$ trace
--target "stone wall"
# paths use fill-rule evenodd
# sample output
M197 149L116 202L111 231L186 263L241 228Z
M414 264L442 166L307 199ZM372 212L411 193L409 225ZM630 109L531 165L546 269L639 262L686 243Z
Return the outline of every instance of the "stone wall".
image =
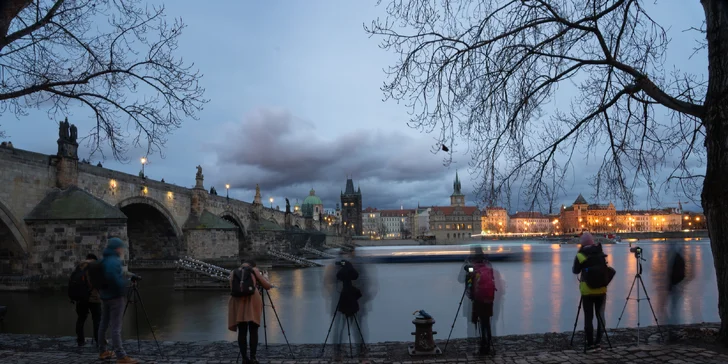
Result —
M50 165L50 158L46 155L14 149L0 148L0 203L8 209L15 220L22 222L24 217L43 199L49 190L55 186L55 168Z
M197 259L206 261L221 260L238 260L239 248L238 232L235 230L217 230L207 229L205 230L185 230L185 238L187 249L187 255Z
M53 277L66 276L70 274L77 262L85 258L86 254L93 253L100 258L109 238L116 236L127 242L126 222L122 220L73 220L59 221L35 221L27 223L32 239L28 264L29 275L40 275Z
M26 259L25 254L15 240L15 238L9 228L0 222L0 274L9 275L22 274Z

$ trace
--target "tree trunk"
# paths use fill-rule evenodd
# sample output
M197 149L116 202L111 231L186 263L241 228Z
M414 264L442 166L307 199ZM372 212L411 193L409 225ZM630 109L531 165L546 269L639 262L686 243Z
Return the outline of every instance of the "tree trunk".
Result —
M706 22L709 64L709 81L705 104L705 114L703 118L706 133L705 142L707 153L707 164L702 195L702 204L706 218L717 278L718 298L718 309L721 320L720 337L722 343L728 347L728 3L724 0L701 0L706 16Z
M8 44L5 40L12 22L18 15L22 9L31 4L31 0L0 0L0 51Z

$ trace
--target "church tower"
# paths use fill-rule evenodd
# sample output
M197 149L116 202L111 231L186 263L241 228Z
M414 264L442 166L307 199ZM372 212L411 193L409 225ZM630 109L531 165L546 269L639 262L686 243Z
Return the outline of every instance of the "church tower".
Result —
M465 206L465 202L464 197L465 197L461 192L461 185L457 171L456 170L456 174L455 179L453 185L453 193L450 197L451 202L451 206Z
M346 182L346 188L341 194L341 215L343 227L346 231L350 231L352 236L362 236L362 226L363 222L362 205L362 197L360 188L355 191L352 178L348 178Z

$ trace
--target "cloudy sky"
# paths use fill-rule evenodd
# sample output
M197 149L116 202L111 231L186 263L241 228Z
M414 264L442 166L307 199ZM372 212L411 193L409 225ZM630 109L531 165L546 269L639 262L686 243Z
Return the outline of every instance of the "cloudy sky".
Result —
M443 165L444 153L432 154L435 137L409 128L406 108L393 102L384 102L380 87L386 79L382 69L396 62L396 55L380 50L377 39L368 38L361 25L385 14L374 0L346 1L230 1L216 0L214 6L200 6L200 1L177 0L165 2L168 17L181 17L187 25L179 44L179 53L186 61L193 61L204 75L203 82L209 102L200 114L200 121L190 120L168 137L164 158L152 154L146 167L148 177L186 186L194 186L195 165L202 164L206 187L215 186L222 195L226 182L232 185L230 196L251 202L258 183L265 201L271 197L283 207L283 197L302 200L313 187L327 208L333 208L349 174L361 188L365 207L392 208L448 204L456 168L460 174L464 192L475 205L468 166L469 156L458 152L454 164ZM665 63L698 74L704 74L703 62L689 62L693 36L682 31L701 24L702 9L698 1L671 0L662 2L662 9L654 14L667 28L674 42L685 42L686 46L672 47ZM16 117L9 113L2 114L1 126L16 148L52 154L56 152L57 122L63 118L50 119L44 110L31 110L27 116ZM593 192L585 177L572 177L567 183L568 194L559 197L559 203L571 204L580 191L588 200ZM132 150L127 154L132 162L122 163L109 159L101 162L107 167L137 175L144 150ZM90 129L89 111L80 108L69 116L69 121L79 126L79 136ZM673 206L683 197L668 198L664 204ZM88 151L81 150L80 158L88 157ZM514 211L524 207L515 205L509 208ZM644 198L642 208L651 207Z

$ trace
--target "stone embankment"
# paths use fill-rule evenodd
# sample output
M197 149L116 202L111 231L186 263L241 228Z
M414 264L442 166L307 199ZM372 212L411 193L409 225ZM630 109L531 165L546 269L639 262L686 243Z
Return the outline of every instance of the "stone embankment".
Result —
M436 357L410 357L407 353L407 342L390 342L370 344L366 352L359 354L355 348L355 358L344 358L344 363L394 363L403 364L426 363L512 363L517 364L544 363L728 363L728 354L715 344L718 324L701 324L675 327L674 331L680 340L672 344L663 344L656 327L642 328L640 332L641 344L637 346L637 331L633 329L622 329L610 331L611 350L605 341L602 351L586 354L582 352L583 335L578 331L574 339L575 347L570 345L571 332L530 335L504 336L495 338L496 354L485 358L474 355L475 341L471 339L451 340L445 353ZM77 348L74 337L43 337L35 335L0 334L0 363L65 363L69 364L94 362L98 355L91 346ZM236 363L237 343L224 341L214 342L159 342L161 354L154 341L142 341L140 351L135 340L127 340L124 344L129 355L145 363L215 363ZM285 364L290 363L336 363L332 358L333 346L327 345L325 354L320 357L322 345L291 345L295 360L286 345L270 345L267 349L262 342L259 346L259 359L261 363ZM437 340L440 349L444 349L445 343ZM666 336L666 327L661 329ZM347 344L343 349L348 353Z

